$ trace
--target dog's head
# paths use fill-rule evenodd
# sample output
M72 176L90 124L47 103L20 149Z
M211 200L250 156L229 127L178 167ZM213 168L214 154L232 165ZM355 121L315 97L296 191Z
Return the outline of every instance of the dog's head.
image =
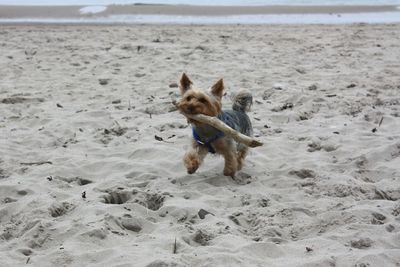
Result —
M177 103L177 107L181 112L189 114L202 114L210 116L217 116L221 111L221 101L223 94L224 86L222 78L214 84L208 92L193 87L193 83L184 72L180 81L180 89L182 97Z

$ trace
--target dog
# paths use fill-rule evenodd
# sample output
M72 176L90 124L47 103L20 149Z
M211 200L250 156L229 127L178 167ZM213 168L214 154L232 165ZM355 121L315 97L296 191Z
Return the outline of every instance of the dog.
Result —
M193 87L193 83L184 72L180 81L181 98L176 104L178 109L181 113L192 114L202 114L218 118L226 124L237 131L248 136L252 136L253 132L252 124L246 112L250 110L253 100L251 93L246 91L241 91L234 97L233 102L232 109L228 110L222 110L222 105L221 103L224 91L224 84L222 78L211 87L209 91L204 91ZM208 153L219 154L224 157L225 162L223 174L234 178L236 172L242 169L245 158L248 153L248 147L242 143L238 143L233 139L214 127L198 122L194 120L188 119L188 121L192 126L192 135L191 146L184 156L183 161L188 173L193 175L199 167Z

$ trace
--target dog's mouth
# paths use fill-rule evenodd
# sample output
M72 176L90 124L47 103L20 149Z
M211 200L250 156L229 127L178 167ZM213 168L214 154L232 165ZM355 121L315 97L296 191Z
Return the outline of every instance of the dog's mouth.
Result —
M181 102L177 102L176 105L177 109L184 113L188 114L193 115L199 114L199 112L197 108L193 106L189 105L185 105L180 103Z
M199 114L199 112L195 109L197 108L193 107L189 106L190 107L186 107L184 110L184 112L188 114L193 115Z

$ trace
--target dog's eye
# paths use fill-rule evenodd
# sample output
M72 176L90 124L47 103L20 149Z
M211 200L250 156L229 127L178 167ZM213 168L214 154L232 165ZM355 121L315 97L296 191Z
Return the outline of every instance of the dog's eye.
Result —
M192 96L187 96L186 99L188 101L190 101L192 98Z
M198 100L202 103L206 103L207 102L205 98L201 98Z

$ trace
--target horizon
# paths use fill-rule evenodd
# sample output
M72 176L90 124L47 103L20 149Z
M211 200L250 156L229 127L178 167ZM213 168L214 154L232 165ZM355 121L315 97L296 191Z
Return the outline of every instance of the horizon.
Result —
M105 5L123 5L142 4L155 5L159 4L164 5L182 5L205 6L209 5L212 6L271 6L277 5L300 6L327 6L344 5L348 6L355 5L370 5L374 6L389 5L400 5L400 0L386 0L382 1L366 0L290 0L252 0L248 1L238 0L222 0L216 1L208 0L202 1L200 5L198 1L190 0L140 0L136 1L128 0L85 0L81 1L77 0L31 0L0 0L0 5L7 6L83 6L87 5L90 6L94 5L98 6Z

